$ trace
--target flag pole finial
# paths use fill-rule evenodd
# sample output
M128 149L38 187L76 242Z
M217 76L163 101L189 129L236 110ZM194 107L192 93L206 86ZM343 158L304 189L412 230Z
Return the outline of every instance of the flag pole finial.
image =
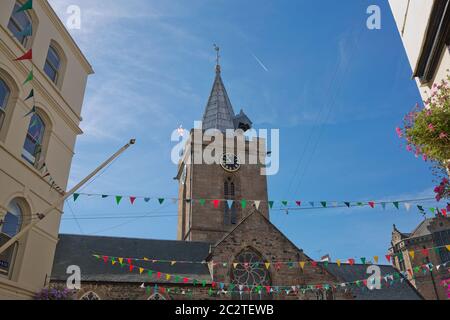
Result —
M215 44L214 43L214 48L216 52L216 72L219 73L220 73L221 69L220 64L220 48Z

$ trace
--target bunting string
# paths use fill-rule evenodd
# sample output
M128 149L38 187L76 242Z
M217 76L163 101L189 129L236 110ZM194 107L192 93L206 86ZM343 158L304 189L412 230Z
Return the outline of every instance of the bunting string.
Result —
M180 284L197 286L198 285L205 287L210 284L212 290L214 288L219 288L223 290L227 289L231 291L238 288L239 292L246 291L251 291L255 289L259 291L265 289L268 293L275 288L292 290L297 291L301 291L323 289L327 290L332 289L352 287L352 286L359 287L368 285L368 279L364 279L350 282L338 283L331 283L309 284L277 286L276 287L270 286L253 285L237 286L234 284L228 284L212 281L209 283L205 280L199 280L181 275L171 274L160 272L134 265L131 260L123 260L120 258L116 259L107 256L93 255L95 259L102 261L106 264L110 263L114 266L127 267L130 273L137 272L141 275L145 275L152 279L156 279L168 282L172 280L176 283ZM386 286L392 285L393 281L407 278L408 273L404 272L396 272L378 277L381 283L383 279ZM450 262L436 266L434 266L430 263L419 266L418 273L422 270L423 275L432 271L434 267L439 271L442 267L446 267ZM376 280L376 276L370 279Z
M237 205L245 208L251 205L257 209L259 209L262 203L267 203L269 209L285 211L289 214L289 211L320 209L344 208L369 207L373 209L380 208L384 210L391 206L399 211L401 203L407 211L411 211L413 205L424 216L429 212L435 215L440 215L447 217L450 207L450 203L447 203L447 208L432 207L428 207L421 204L417 204L418 202L435 201L434 197L391 201L370 201L366 202L360 201L326 201L276 200L251 200L243 199L237 200L233 199L210 199L206 198L192 199L187 199L160 197L130 196L104 194L84 193L75 193L72 200L77 201L81 196L86 197L98 197L102 199L112 198L118 206L124 199L128 199L131 205L134 205L138 199L148 203L155 202L161 205L168 201L170 201L175 204L179 202L184 202L192 204L197 203L203 206L209 206L215 208L219 208L222 204L230 208ZM276 203L279 207L273 208Z
M250 263L241 261L237 262L228 262L213 261L209 262L205 261L190 261L168 260L154 259L146 257L141 258L108 256L99 254L95 254L94 257L107 257L116 261L127 261L131 263L136 262L146 262L156 264L158 263L163 264L169 264L173 266L177 264L198 264L227 267L231 265L235 268L238 266L251 267L250 266L260 266L264 265L267 269L274 266L278 271L282 266L286 266L290 268L299 267L303 269L308 266L317 267L318 264L322 264L326 266L330 263L334 263L331 261L316 261L312 260L292 261L268 261L254 262ZM418 257L429 257L431 252L439 254L445 250L450 252L450 245L446 245L427 248L419 250L411 250L406 252L413 260ZM354 265L360 262L365 265L368 264L378 264L381 256L373 256L373 261L369 261L366 257L342 259L336 259L335 262L339 267L343 264L347 264ZM387 262L392 263L394 257L401 259L403 259L403 252L394 254L383 255Z

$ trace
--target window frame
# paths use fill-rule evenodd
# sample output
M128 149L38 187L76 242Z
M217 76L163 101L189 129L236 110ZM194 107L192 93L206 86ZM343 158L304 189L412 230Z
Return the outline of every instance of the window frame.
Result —
M4 122L6 118L6 110L8 106L9 101L11 94L11 90L7 83L0 77L0 85L2 85L4 86L6 90L6 94L2 101L0 103L3 103L1 104L0 105L0 130L2 129Z
M22 157L25 161L31 165L36 168L43 159L44 150L44 146L46 143L47 130L49 130L49 126L47 121L44 118L40 112L34 113L29 122L29 123L22 149ZM41 142L36 142L39 140L32 141L36 139L30 135L30 130L34 115L38 117L44 127L43 131L41 134ZM29 151L25 149L25 145L29 138L36 147L40 146L40 150L33 155Z
M49 46L44 64L44 69L43 67L44 72L48 77L54 84L58 85L60 77L60 73L62 68L62 63L63 63L61 55L57 49L55 47L53 43L52 42ZM51 52L52 52L54 56L58 59L59 65L58 67L54 66L53 62L49 58L49 56ZM47 73L46 68L47 64L48 65L55 75L55 79L54 79Z
M10 27L11 22L18 31L22 32L28 27L26 26L22 28L20 24L14 16L15 15L17 10L23 5L23 3L19 1L15 1L12 13L11 14L8 21L7 28L12 34L15 39L21 44L23 48L26 48L31 47L31 43L33 35L34 35L32 31L32 36L21 36L24 38L20 39L19 39L14 32L15 31L12 31ZM32 30L33 31L34 31L34 27L35 23L34 24L33 17L27 12L24 11L20 13L22 13L26 16L28 21L31 26Z

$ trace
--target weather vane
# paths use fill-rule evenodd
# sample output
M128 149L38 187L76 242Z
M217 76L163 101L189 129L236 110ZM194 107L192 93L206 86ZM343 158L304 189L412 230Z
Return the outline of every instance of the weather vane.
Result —
M219 71L220 71L220 48L215 44L214 43L214 48L216 52L216 70Z

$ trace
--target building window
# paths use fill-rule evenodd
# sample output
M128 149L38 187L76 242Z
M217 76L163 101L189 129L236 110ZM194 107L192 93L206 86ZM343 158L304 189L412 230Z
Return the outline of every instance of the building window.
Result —
M17 234L20 230L22 226L24 214L23 213L23 208L19 201L20 200L14 200L9 203L6 215L1 219L0 228L0 247L7 242ZM9 276L11 272L15 256L17 251L18 243L15 243L9 247L6 251L0 254L0 275L5 276Z
M101 300L99 296L99 295L92 291L90 291L86 293L79 299L82 300Z
M31 118L23 149L22 156L23 158L33 165L37 165L40 159L42 154L42 150L45 131L45 124L41 117L36 113L34 113Z
M234 260L238 264L235 269L233 265L231 269L231 280L236 289L232 294L234 299L249 300L266 300L271 298L271 293L267 292L266 286L271 286L271 279L269 271L265 266L265 261L262 256L252 249L248 248L241 252ZM259 286L261 290L257 290Z
M8 101L10 94L10 90L9 88L4 81L0 79L0 130L2 127L3 123L6 116L6 109Z
M237 222L237 208L235 203L234 201L230 209L227 204L224 209L224 221L225 225L236 224ZM224 198L227 200L231 200L235 199L235 187L234 182L232 182L230 178L228 180L224 182Z
M443 247L439 249L439 254L441 261L441 263L445 263L450 262L450 252L444 247L450 243L450 230L445 230L443 231L434 233L433 236L435 244L438 247Z
M47 75L56 85L57 81L58 83L61 64L61 60L60 56L55 49L54 46L50 45L47 55L46 62L45 60L44 70Z
M28 37L26 34L27 30L31 30L32 26L32 21L29 15L25 11L17 12L17 11L23 4L16 2L11 16L8 24L8 28L12 33L17 40L24 46L22 47L27 47L27 41Z

